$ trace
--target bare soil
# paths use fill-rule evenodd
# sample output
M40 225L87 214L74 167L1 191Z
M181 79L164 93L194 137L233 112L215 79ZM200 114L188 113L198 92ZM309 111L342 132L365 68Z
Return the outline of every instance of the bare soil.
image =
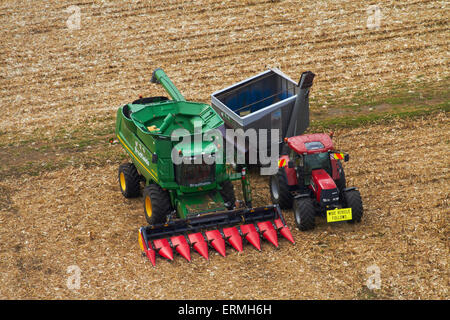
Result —
M181 256L170 262L159 258L155 269L141 254L137 244L137 228L145 223L141 199L128 200L121 196L116 176L118 163L93 168L73 167L43 173L36 177L23 175L21 179L7 178L0 183L2 193L0 249L2 256L0 264L1 280L0 297L9 298L180 299L315 299L340 299L391 298L404 299L448 299L449 191L449 152L444 152L449 142L442 138L442 133L449 133L450 126L447 114L440 114L437 118L409 121L398 121L388 125L381 125L338 132L336 138L339 149L350 151L351 159L345 166L349 186L358 186L364 201L364 217L361 223L352 225L346 223L329 225L323 219L317 218L317 228L310 232L300 232L295 228L292 211L284 212L296 240L296 246L282 240L279 250L265 242L261 253L249 245L240 254L229 248L226 259L213 252L208 262L194 252L192 263L187 263ZM267 177L250 172L255 205L270 204ZM77 265L81 270L81 289L72 291L67 288L67 267ZM380 269L381 289L371 291L365 287L371 274L366 269L374 265Z
M221 1L108 1L77 1L81 16L80 29L70 30L66 22L72 13L65 12L72 2L22 1L5 0L0 3L0 102L2 106L0 125L0 280L0 299L428 299L448 299L449 277L449 124L448 113L336 131L335 141L341 150L349 152L351 159L344 166L349 185L359 187L364 203L364 217L360 224L329 224L318 218L315 231L301 232L295 228L291 210L283 212L295 238L296 246L282 240L279 250L265 242L261 253L248 245L241 254L228 248L226 258L212 253L208 262L194 252L191 264L179 256L172 263L159 258L155 269L141 256L137 241L137 228L145 223L141 199L128 200L122 197L117 182L117 167L126 158L120 146L107 143L109 134L113 135L116 106L133 100L140 95L164 95L163 89L147 83L155 67L162 67L188 99L209 102L211 93L271 67L277 67L296 80L302 71L311 70L317 74L311 96L311 108L326 119L323 110L338 107L369 94L388 98L399 83L410 92L430 87L448 88L448 4L441 1L377 1L382 14L380 28L367 28L368 4L351 0L302 2L284 1L238 1L228 5ZM256 206L270 203L268 178L253 170L250 174ZM67 286L72 264L81 269L80 290L70 290ZM371 290L366 287L372 265L380 269L381 289ZM337 108L328 117L342 114ZM385 105L379 105L381 111L390 111ZM447 98L431 97L440 103Z

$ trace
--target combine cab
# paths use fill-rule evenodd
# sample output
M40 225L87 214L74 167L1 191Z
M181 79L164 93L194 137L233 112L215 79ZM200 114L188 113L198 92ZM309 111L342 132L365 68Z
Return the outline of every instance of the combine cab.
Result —
M205 139L210 133L223 127L223 121L210 105L187 101L161 69L155 69L152 78L152 82L161 84L172 98L160 97L142 98L119 108L117 112L116 136L133 161L119 166L118 177L121 193L127 198L143 195L144 213L149 226L139 228L139 242L141 250L155 266L156 256L160 256L170 260L174 259L174 251L190 261L192 248L205 258L209 258L208 247L212 247L222 255L226 256L226 243L239 251L243 251L243 239L261 250L261 239L266 239L278 248L278 233L293 243L293 238L285 222L278 205L252 208L250 186L245 174L245 168L238 172L232 171L226 164L217 161L223 150L215 139ZM236 201L232 180L240 180L245 201ZM173 138L176 131L181 132L177 138Z

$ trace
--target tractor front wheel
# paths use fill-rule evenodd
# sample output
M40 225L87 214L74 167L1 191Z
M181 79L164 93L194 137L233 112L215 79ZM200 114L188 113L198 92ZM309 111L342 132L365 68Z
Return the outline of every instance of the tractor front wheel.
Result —
M140 194L140 176L136 168L133 163L126 163L119 166L118 173L119 186L122 193L124 197L129 198L138 197Z
M349 223L360 222L363 214L363 207L361 198L359 190L353 189L352 190L344 191L343 196L344 194L344 199L346 207L348 207L352 209L352 220L348 221Z
M288 185L286 173L280 170L277 174L270 177L269 185L270 189L271 199L274 204L279 204L281 209L291 209L293 205L293 198Z
M309 198L298 198L300 199L295 199L293 205L295 221L297 226L301 231L305 231L309 230L314 229L315 225L315 213L316 213L314 205L313 200Z
M166 222L168 216L171 212L172 205L171 207L170 197L167 191L164 191L159 185L155 184L150 184L144 188L143 192L144 208L144 212L146 220L150 225Z

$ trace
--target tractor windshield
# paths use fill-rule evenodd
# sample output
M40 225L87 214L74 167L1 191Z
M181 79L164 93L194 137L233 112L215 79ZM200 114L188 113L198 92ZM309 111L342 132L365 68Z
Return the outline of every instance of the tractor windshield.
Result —
M323 153L309 154L305 155L304 162L305 172L306 174L310 174L312 170L317 169L323 169L329 173L331 172L331 168L330 157L328 153L329 152L321 152Z

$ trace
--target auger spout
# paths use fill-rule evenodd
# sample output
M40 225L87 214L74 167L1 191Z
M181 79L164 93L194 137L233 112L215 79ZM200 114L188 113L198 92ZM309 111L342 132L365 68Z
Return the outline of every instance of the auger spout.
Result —
M170 79L166 74L161 68L156 68L153 72L151 80L152 83L158 83L162 85L163 87L173 100L178 101L187 101Z

